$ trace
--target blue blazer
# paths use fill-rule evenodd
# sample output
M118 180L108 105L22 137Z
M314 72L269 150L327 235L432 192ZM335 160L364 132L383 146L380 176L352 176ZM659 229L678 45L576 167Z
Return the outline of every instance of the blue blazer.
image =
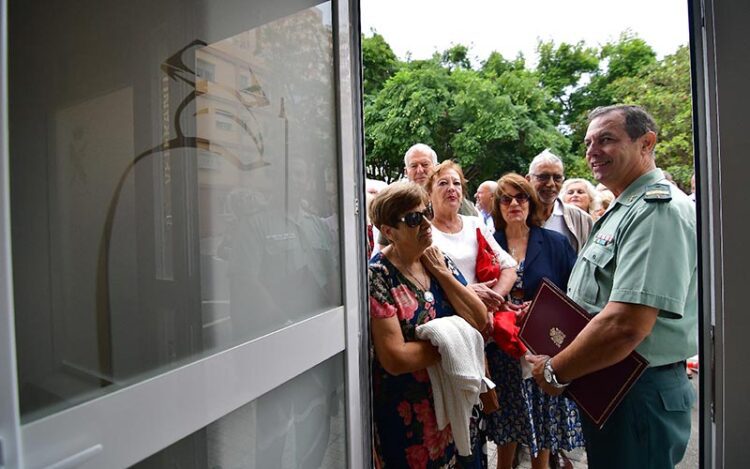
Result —
M569 277L576 260L576 254L566 237L554 231L538 227L531 227L524 263L523 279L524 291L524 300L531 300L543 278L547 278L564 291L566 291ZM495 239L504 250L508 251L507 240L504 232L498 229L494 234Z

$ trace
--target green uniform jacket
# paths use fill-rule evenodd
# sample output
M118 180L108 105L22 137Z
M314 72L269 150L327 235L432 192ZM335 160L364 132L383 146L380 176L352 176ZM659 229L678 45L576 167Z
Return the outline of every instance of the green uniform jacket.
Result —
M592 315L598 314L609 301L639 304L657 308L659 314L652 331L636 349L650 362L650 366L658 366L683 360L697 353L697 248L695 206L688 196L666 181L661 170L655 169L638 178L614 201L609 209L594 225L590 236L580 253L569 280L568 295Z

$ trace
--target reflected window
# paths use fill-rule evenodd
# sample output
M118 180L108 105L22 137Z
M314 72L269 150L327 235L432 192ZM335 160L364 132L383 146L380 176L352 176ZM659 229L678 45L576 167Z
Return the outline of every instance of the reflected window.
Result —
M205 60L197 59L196 76L201 79L209 81L215 81L215 65Z
M257 337L341 305L338 220L336 118L331 3L279 2L261 25L252 6L199 1L188 8L167 8L159 3L131 7L106 0L87 4L87 17L49 2L12 1L10 44L46 44L10 54L10 159L15 315L21 411L26 422ZM114 22L92 22L87 19L129 9Z

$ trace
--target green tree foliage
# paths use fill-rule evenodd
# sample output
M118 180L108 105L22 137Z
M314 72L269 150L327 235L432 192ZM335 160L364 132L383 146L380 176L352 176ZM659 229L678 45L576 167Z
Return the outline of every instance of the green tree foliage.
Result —
M453 125L458 131L451 140L451 148L457 160L473 183L472 187L484 180L497 178L506 172L513 171L524 173L531 159L545 148L550 147L558 150L564 148L567 143L564 137L555 127L555 123L545 111L550 96L541 88L535 74L524 69L510 69L497 77L480 75L472 71L453 75L458 91L450 115Z
M445 153L452 131L448 124L448 111L452 103L452 89L448 71L440 66L423 64L420 68L404 68L395 74L365 108L365 137L368 171L368 176L379 178L389 182L399 177L403 169L403 154L414 143L421 142L430 145L439 153Z
M508 61L498 51L492 51L487 60L483 62L480 71L481 74L488 77L494 76L495 78L501 76L503 73L508 72L523 70L526 68L525 60L522 53L519 54L514 61Z
M546 147L565 148L568 143L546 111L549 97L540 85L536 75L520 66L518 61L504 68L500 76L489 70L482 72L470 68L465 47L455 46L444 54L437 55L431 60L405 65L365 107L366 144L368 175L390 181L400 176L403 168L403 155L407 148L417 142L427 143L437 151L440 160L454 159L462 165L467 176L472 180L471 189L484 179L496 179L504 172L524 169L532 157Z
M471 63L469 57L469 49L463 45L459 44L454 46L453 46L444 52L441 57L442 64L451 70L458 69L471 69Z
M653 63L643 69L639 76L623 76L612 83L610 87L614 101L623 103L636 104L648 109L660 127L658 143L655 150L657 165L671 173L678 184L684 189L689 189L693 166L692 111L689 50L686 46L681 46L674 54L666 56L662 61Z
M656 54L646 42L628 32L622 34L617 42L605 44L600 51L600 64L598 69L591 75L589 83L580 87L571 93L569 101L570 105L569 113L565 116L566 124L572 129L572 153L578 155L584 155L583 139L587 125L587 113L597 107L618 104L612 85L616 80L627 77L642 77L644 73L656 64Z
M651 112L661 127L657 156L659 166L670 171L679 183L688 182L692 171L692 149L689 58L686 46L659 62L651 46L630 33L624 33L618 40L598 48L587 47L582 41L576 44L541 42L537 46L538 64L535 70L527 68L523 54L509 61L495 51L476 69L472 67L469 48L459 44L426 60L398 62L384 39L377 35L362 40L365 82L365 136L368 176L390 181L402 176L404 151L415 142L426 143L436 149L440 160L454 159L460 163L471 182L470 191L484 179L495 179L509 170L525 174L531 158L547 147L564 159L567 176L592 178L584 159L583 140L588 112L595 107L619 103L640 104Z
M537 46L538 64L536 69L541 83L557 101L550 103L552 112L561 121L572 113L571 104L569 100L570 93L579 83L584 74L590 74L598 71L599 63L599 55L597 49L585 47L584 42L579 42L574 45L563 43L556 47L553 41L544 42L540 41Z
M374 33L369 37L363 37L361 41L363 66L363 77L364 95L368 97L372 97L383 88L388 79L395 75L399 68L399 61L390 46L380 34Z

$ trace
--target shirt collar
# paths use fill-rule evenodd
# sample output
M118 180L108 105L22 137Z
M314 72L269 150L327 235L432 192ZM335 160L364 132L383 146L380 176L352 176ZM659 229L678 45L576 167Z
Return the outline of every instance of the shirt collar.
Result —
M553 210L552 215L555 216L562 216L564 215L563 204L562 200L558 197L555 201Z
M657 182L665 179L662 169L656 168L642 175L627 187L614 202L627 206L632 205L644 192L646 187Z

